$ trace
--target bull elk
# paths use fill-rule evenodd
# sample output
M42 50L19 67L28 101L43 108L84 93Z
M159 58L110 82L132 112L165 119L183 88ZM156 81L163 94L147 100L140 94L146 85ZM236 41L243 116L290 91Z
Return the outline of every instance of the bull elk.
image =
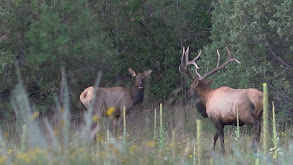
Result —
M142 103L144 95L144 82L145 78L151 74L152 70L148 70L143 73L137 73L130 68L128 70L135 79L135 83L130 90L128 90L122 87L101 88L101 87L97 88L96 97L94 95L95 87L91 86L87 88L82 92L80 96L80 100L85 107L88 108L93 98L95 98L95 100L93 104L94 112L97 116L107 116L106 111L110 108L114 108L114 111L111 116L113 116L113 134L115 135L117 131L117 128L121 125L123 117L122 118L123 110L124 106L126 110L127 115L131 109L135 104Z
M193 60L189 61L189 46L187 49L183 48L183 53L181 59L181 63L179 67L179 72L183 75L189 78L193 81L191 87L187 92L188 96L192 96L194 100L200 100L200 104L204 106L200 108L201 114L205 117L209 117L213 122L216 128L216 132L214 135L214 139L213 148L215 151L215 146L218 138L220 136L222 153L225 154L224 137L224 125L237 125L237 110L238 108L239 122L240 127L245 124L254 126L254 135L252 143L252 147L255 152L258 146L261 129L261 124L263 104L263 94L259 90L251 88L245 89L234 89L225 85L215 89L211 89L210 87L213 81L213 78L207 81L203 81L213 74L222 69L231 62L241 63L235 58L232 58L230 50L226 47L228 57L226 61L220 65L220 61L221 55L217 49L218 58L217 65L213 70L209 71L208 68L204 75L200 75L198 71L199 68L196 61L201 55L201 50L199 53ZM195 67L195 79L191 74L187 66L192 65Z

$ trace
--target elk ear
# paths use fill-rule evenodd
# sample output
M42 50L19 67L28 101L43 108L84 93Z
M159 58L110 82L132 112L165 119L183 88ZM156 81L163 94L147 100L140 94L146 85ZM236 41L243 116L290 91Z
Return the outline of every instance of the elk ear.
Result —
M128 69L130 73L133 77L136 77L136 72L130 68Z
M153 70L149 69L148 70L144 72L144 74L146 77L150 75L152 72L152 71Z
M209 88L213 82L213 78L209 79L211 80L206 81L206 84Z

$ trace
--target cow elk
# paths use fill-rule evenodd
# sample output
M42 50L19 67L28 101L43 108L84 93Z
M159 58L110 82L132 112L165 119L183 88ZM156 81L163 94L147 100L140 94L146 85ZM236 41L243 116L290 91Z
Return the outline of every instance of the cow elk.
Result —
M122 87L117 87L105 88L99 87L96 92L96 96L94 97L94 93L96 87L91 86L87 88L82 92L80 96L80 100L85 107L89 108L90 104L95 97L95 100L93 103L93 108L94 114L99 117L103 116L107 116L107 110L115 108L111 115L113 118L113 132L114 136L117 132L117 128L122 124L123 116L122 118L123 110L124 106L126 110L127 115L131 109L135 104L142 103L144 95L144 82L145 78L151 74L152 70L148 70L143 73L137 73L129 67L129 71L134 78L135 76L135 82L130 91Z
M183 53L181 59L181 65L179 66L179 70L181 74L188 77L193 81L191 86L189 90L187 91L188 95L194 98L195 101L199 99L203 107L199 110L201 110L201 114L205 117L209 117L213 122L216 128L216 132L214 135L214 139L213 148L215 151L215 146L218 138L220 136L222 153L225 154L224 139L224 125L237 125L237 110L238 108L239 124L241 126L245 124L254 126L254 135L252 143L252 147L255 152L257 150L261 131L261 124L263 104L263 94L259 90L251 88L245 89L234 89L225 85L215 89L211 89L210 87L213 81L213 78L207 81L203 81L208 77L222 69L231 62L241 63L235 58L232 58L231 55L230 50L226 47L228 53L228 57L226 61L220 65L220 61L221 55L217 49L218 58L217 65L213 70L209 71L208 68L204 75L200 75L198 71L199 68L196 61L201 55L201 50L199 53L193 60L189 61L189 46L187 49L183 48ZM191 74L187 66L192 65L195 67L195 79Z

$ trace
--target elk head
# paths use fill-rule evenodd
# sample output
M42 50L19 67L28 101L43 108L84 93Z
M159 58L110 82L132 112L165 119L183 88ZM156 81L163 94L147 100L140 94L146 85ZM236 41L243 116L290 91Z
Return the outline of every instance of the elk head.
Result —
M206 79L207 78L218 71L222 69L231 62L235 62L240 63L236 58L233 58L232 59L230 50L226 47L228 54L227 60L222 64L220 66L220 60L221 56L218 50L217 49L218 59L217 64L215 68L212 70L210 72L208 66L207 69L204 75L201 75L198 71L199 68L196 62L196 60L198 60L201 55L201 50L199 53L194 59L190 61L189 58L189 47L185 50L184 46L183 49L183 53L181 59L181 63L179 67L179 70L181 74L191 79L192 81L191 87L190 88L187 93L190 96L197 97L201 91L201 89L208 89L211 85L213 81L213 79L211 79L207 81L205 81ZM188 67L189 65L193 65L195 68L195 72L196 76L195 78L191 75Z
M152 72L153 71L149 69L143 73L137 73L132 69L130 68L128 69L132 76L135 77L136 81L135 79L135 86L139 89L143 89L144 87L144 81L147 76L149 76Z
M141 103L143 101L144 93L144 82L145 78L151 74L152 72L153 71L149 69L143 73L137 73L133 70L130 68L129 67L129 71L134 78L135 76L135 82L131 90L130 94L133 99L134 104Z

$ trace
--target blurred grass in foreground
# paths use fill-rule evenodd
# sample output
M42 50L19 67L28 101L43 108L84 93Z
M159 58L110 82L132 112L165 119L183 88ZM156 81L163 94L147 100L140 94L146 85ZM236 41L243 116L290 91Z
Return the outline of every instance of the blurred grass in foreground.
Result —
M59 122L54 124L48 119L38 117L38 110L32 108L27 95L23 87L21 82L16 86L11 102L17 118L15 122L2 126L4 131L0 131L0 164L17 164L21 165L50 164L54 165L61 164L74 164L79 165L104 164L109 165L124 164L206 164L290 164L293 160L293 139L289 132L292 132L292 127L279 133L274 124L274 139L278 139L278 146L267 143L268 147L272 147L274 152L270 153L261 149L258 154L254 154L250 146L251 142L251 129L245 126L237 129L237 137L235 138L236 127L229 127L225 131L225 137L227 152L223 157L218 144L215 154L212 150L213 134L215 130L209 119L203 119L197 113L192 103L181 107L177 105L170 107L160 105L159 115L156 115L157 111L152 110L148 111L140 110L125 117L124 134L116 137L111 136L110 132L105 124L99 123L104 129L100 129L96 137L95 142L90 141L90 128L93 118L92 113L92 109L85 113L83 123L77 128L72 126L70 120L70 110L68 90L66 83L65 73L63 73L65 88L65 93L63 98L63 106L56 102L56 109L59 113ZM5 129L5 128L15 124L15 129ZM108 119L99 120L100 123L107 120ZM157 117L159 117L159 123L157 123ZM279 150L276 157L276 149Z

